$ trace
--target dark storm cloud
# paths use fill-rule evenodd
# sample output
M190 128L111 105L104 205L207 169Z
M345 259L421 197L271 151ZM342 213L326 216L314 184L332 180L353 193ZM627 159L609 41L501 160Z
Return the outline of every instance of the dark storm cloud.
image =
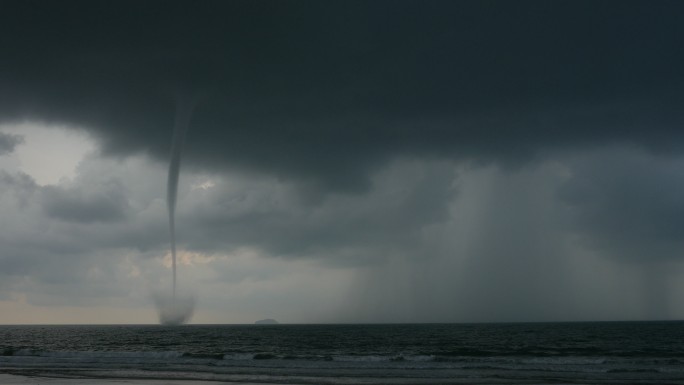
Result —
M14 151L15 146L23 142L23 138L20 136L8 134L0 132L0 156L6 154L10 153Z
M277 184L272 181L241 181L236 178L220 182L208 190L191 194L179 213L182 217L179 228L188 248L208 252L244 247L256 248L274 256L293 258L301 257L327 259L330 263L348 265L374 263L383 258L396 254L404 254L414 251L415 245L420 243L422 230L427 226L448 220L448 206L456 191L453 185L457 174L452 163L423 164L419 162L404 161L395 163L381 173L373 175L369 192L361 196L336 195L330 197L324 202L312 204L299 198L296 190L290 185ZM236 190L235 185L243 186Z
M10 198L15 199L16 206L19 208L23 208L27 206L38 190L38 186L34 180L29 176L22 173L12 174L2 171L0 174L0 186L3 186L2 196L10 196Z
M109 181L99 186L87 186L87 188L66 188L59 186L48 186L43 189L42 205L45 213L50 217L67 221L88 223L93 222L104 222L120 220L126 217L127 213L130 209L127 199L124 186L118 181Z
M31 118L81 125L97 133L110 153L121 154L144 151L165 159L169 152L175 93L202 93L188 138L188 162L196 165L259 171L334 190L357 190L369 188L368 171L398 154L520 162L543 148L625 140L659 150L680 151L684 69L682 2L475 1L471 2L378 1L368 2L344 1L215 1L193 2L23 1L4 3L0 31L3 62L0 67L0 120Z
M623 258L637 262L670 260L681 257L684 252L684 200L684 163L681 158L675 159L653 156L634 149L614 148L588 154L572 162L572 176L559 191L559 195L569 207L573 220L573 231L581 235L590 246L614 258Z

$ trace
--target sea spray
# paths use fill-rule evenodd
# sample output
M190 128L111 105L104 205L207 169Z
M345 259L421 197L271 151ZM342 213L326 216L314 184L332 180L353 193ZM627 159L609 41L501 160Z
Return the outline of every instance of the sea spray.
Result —
M155 301L159 312L160 324L181 324L187 322L190 318L194 309L194 297L180 297L177 293L177 256L175 222L175 216L180 168L182 151L193 110L197 100L181 94L176 98L176 111L173 131L171 151L167 183L167 205L169 217L169 223L172 263L172 286L170 298L163 295L156 295Z
M165 292L159 292L154 295L155 304L158 310L160 324L165 325L180 325L189 321L193 314L195 303L195 298L192 296L186 296L176 293L174 297Z

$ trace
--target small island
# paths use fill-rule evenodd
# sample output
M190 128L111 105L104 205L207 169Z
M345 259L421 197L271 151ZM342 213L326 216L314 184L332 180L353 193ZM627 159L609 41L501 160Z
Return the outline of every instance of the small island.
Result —
M265 319L256 321L255 324L260 325L270 325L279 324L276 320L272 319L268 318L270 319Z

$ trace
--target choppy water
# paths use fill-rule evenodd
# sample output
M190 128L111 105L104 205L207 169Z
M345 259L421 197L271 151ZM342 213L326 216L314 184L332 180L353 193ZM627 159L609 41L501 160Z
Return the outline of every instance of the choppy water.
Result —
M0 326L0 372L26 374L96 377L126 377L206 379L232 381L314 384L366 384L525 383L604 383L684 384L684 322L619 322L612 323L446 324L370 325L189 325L177 327L151 326Z

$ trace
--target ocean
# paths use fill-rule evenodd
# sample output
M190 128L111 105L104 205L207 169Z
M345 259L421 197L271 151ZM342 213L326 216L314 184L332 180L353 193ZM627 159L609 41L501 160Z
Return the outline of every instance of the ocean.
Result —
M250 383L303 384L674 384L684 384L684 322L588 322L581 323L409 324L329 325L189 325L173 327L150 325L0 326L0 373L30 376L101 379L106 378L207 380Z

